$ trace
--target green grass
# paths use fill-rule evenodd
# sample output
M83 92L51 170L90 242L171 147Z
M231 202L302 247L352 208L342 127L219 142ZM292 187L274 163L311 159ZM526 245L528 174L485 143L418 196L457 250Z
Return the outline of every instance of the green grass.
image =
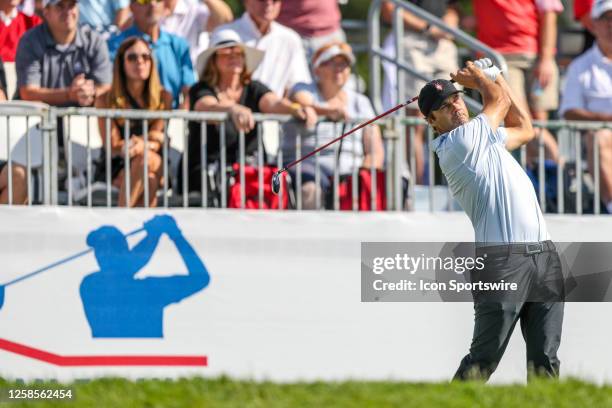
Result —
M539 380L530 383L526 386L520 385L494 386L477 383L436 383L368 382L326 382L283 384L266 382L235 381L224 378L210 380L197 378L195 379L130 381L119 379L104 379L68 385L74 390L75 398L72 402L54 401L14 403L0 403L0 406L15 407L131 407L311 407L370 407L374 408L393 407L493 407L497 408L512 407L553 407L557 408L568 407L612 407L612 386L602 387L576 380L553 381ZM29 387L44 389L64 387L55 383L40 383ZM25 386L0 380L0 388L6 393L7 388Z

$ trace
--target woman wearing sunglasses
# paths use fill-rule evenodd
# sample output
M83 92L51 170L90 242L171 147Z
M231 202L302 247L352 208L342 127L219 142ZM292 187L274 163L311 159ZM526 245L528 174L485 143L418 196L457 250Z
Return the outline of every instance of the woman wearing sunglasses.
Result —
M200 81L190 89L190 110L210 112L228 112L229 120L225 123L226 163L230 164L239 161L239 132L245 132L245 153L248 157L257 151L257 133L253 113L257 112L266 113L291 114L297 119L312 125L316 122L316 115L313 109L303 107L297 103L293 104L286 100L282 100L265 85L259 81L251 80L250 76L264 57L263 51L244 45L236 32L228 29L216 32L211 40L211 47L198 56L197 67ZM189 158L189 191L201 191L201 124L197 122L190 122L189 127L190 135L188 148ZM220 123L207 123L207 163L213 163L220 158ZM179 172L179 180L182 180L182 172Z
M111 169L112 183L120 189L119 198L119 206L144 206L144 183L149 182L148 206L157 206L157 191L162 181L162 159L161 154L164 137L164 123L162 119L148 120L147 135L144 134L143 120L129 120L129 140L124 140L126 120L114 118L111 122L110 137ZM142 38L130 37L120 45L114 63L111 89L97 98L96 108L109 109L163 110L172 107L172 95L162 88L149 46ZM106 181L106 154L107 150L106 123L105 118L99 118L100 134L104 145L101 158L97 166L96 179ZM124 163L126 143L130 162L130 196L126 198L126 192ZM144 175L145 143L145 136L147 140L147 154L148 174Z

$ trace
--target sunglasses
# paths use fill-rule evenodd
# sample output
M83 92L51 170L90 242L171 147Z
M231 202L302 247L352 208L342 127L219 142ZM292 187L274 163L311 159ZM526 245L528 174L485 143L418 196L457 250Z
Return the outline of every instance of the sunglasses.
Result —
M230 48L222 48L216 51L216 54L222 56L243 56L244 54L241 48L239 47L232 47Z
M163 0L132 0L136 3L140 5L144 5L155 4L160 2Z
M149 62L153 59L150 53L137 53L133 52L131 53L127 53L126 55L126 59L127 61L132 63L137 62L141 57L145 62Z

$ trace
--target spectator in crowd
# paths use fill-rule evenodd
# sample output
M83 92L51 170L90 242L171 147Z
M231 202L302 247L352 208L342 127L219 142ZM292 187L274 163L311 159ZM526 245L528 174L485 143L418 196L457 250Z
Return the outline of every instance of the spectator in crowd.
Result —
M27 204L27 179L26 175L27 171L25 167L16 163L12 163L12 196L13 194L12 204ZM0 204L9 204L9 167L6 161L0 161Z
M592 33L593 27L592 25L591 12L593 4L593 0L573 0L573 8L574 16L575 20L580 22L584 28L584 39L583 52L591 48L594 42L594 37Z
M306 54L307 59L310 60L314 52L324 45L334 41L346 41L346 36L341 27L341 15L338 3L338 0L283 0L281 3L281 10L277 20L281 24L286 26L296 31L301 37Z
M510 2L503 0L474 0L474 9L477 25L477 37L481 41L502 54L505 58L508 66L507 79L514 94L529 106L533 118L537 120L547 120L549 111L558 109L559 73L555 59L557 34L557 15L564 10L560 0L531 0L516 2ZM558 147L554 137L545 129L536 129L536 134L541 131L547 158L555 161L559 160ZM537 138L527 145L528 159L532 165L538 154L538 142Z
M119 34L110 38L108 44L112 60L120 44L127 38L133 36L141 37L149 43L154 52L157 69L163 87L173 95L173 107L185 108L189 106L188 96L190 86L194 84L195 80L188 44L185 39L169 33L159 27L163 15L164 5L161 0L131 0L130 7L133 15L134 25Z
M309 126L313 126L317 118L313 110L280 98L265 85L259 81L251 79L251 75L264 58L264 52L244 44L236 33L228 29L213 33L210 47L198 57L197 69L201 80L190 89L190 110L209 112L227 112L231 118L225 124L225 132L227 163L231 164L239 160L239 131L245 132L245 152L248 156L257 151L257 138L255 122L253 116L255 112L267 113L290 114L300 120L306 121ZM201 126L199 122L190 122L189 127L190 135L188 149L189 159L189 191L201 191ZM207 163L213 163L220 158L219 125L208 122L207 127ZM182 186L182 171L179 175L179 187Z
M231 23L218 27L216 31L229 29L237 32L244 44L266 52L260 65L253 74L253 78L261 82L274 92L279 97L284 97L294 85L301 82L308 83L312 81L299 35L294 31L280 24L275 21L280 13L281 5L281 0L243 0L246 11L240 18Z
M19 0L0 0L0 57L5 62L11 62L15 61L15 56L19 41L25 32L43 21L37 15L29 16L18 10Z
M102 33L104 38L108 38L112 34L128 27L130 19L129 0L79 0L80 23L88 25Z
M458 71L458 57L457 48L452 40L452 36L403 9L402 16L404 27L404 36L402 40L403 54L405 63L429 78L448 77L449 73ZM412 3L439 18L451 27L458 28L459 16L456 0L433 1L429 0L408 0ZM396 92L397 82L397 75L395 65L388 63L384 63L383 105L384 109L388 109L403 101L398 101ZM416 183L425 183L424 127L419 126L415 128L414 149L416 156ZM418 94L426 82L406 73L403 86L406 97ZM384 2L382 8L382 17L385 22L392 24L395 7L391 2ZM386 39L383 46L388 54L395 55L396 47L394 36L392 32ZM410 116L422 117L417 108L407 108L406 113Z
M298 84L292 89L291 99L304 106L312 108L317 114L338 122L349 122L353 119L369 118L374 116L373 107L366 96L344 87L351 73L351 66L356 60L349 45L341 42L333 42L325 45L316 51L312 59L312 63L317 84ZM351 174L355 163L367 168L382 168L384 161L384 150L380 130L376 125L365 128L342 140L339 162L339 175ZM314 156L301 163L302 181L302 201L304 209L316 209L320 203L316 202L317 188L322 189L319 197L323 198L330 188L335 166L336 154L334 148L321 151L318 161L321 174L319 187L315 183L316 161ZM301 155L307 154L340 135L339 128L333 123L324 123L302 136ZM295 125L287 124L283 146L283 157L287 163L296 159L296 135L300 130ZM291 174L294 181L296 176L294 169Z
M89 27L78 26L79 13L76 0L44 0L44 23L29 30L24 34L19 44L16 55L17 84L20 98L24 100L39 101L55 106L92 106L96 96L108 89L111 79L111 68L107 46L98 34ZM58 130L61 134L61 125Z
M227 4L221 0L184 0L164 0L164 16L161 21L161 28L170 33L176 35L185 39L189 45L191 58L194 65L197 57L204 49L208 48L208 44L209 40L208 35L218 26L233 21L233 13Z
M26 168L16 163L12 163L12 189L13 195L12 204L23 204L27 203L27 193ZM6 162L0 160L0 204L7 204L9 196L8 186L9 174L8 170L9 168ZM0 102L7 101L6 90L6 81L2 59L0 59Z
M143 121L131 120L129 124L129 140L124 140L125 119L114 119L111 123L110 146L112 183L119 188L119 205L132 207L144 205L144 183L149 182L149 207L157 206L157 191L162 181L162 153L164 134L164 121L160 119L148 121L148 133L144 136ZM111 89L98 97L96 101L96 107L104 109L119 109L160 110L169 109L172 105L172 95L161 87L151 48L141 37L129 37L119 47L114 63ZM126 186L124 180L125 152L127 142L130 161L130 198L126 202ZM106 180L106 160L107 146L104 146L101 159L98 163L96 180ZM107 141L105 118L99 118L100 134L104 145ZM144 162L145 136L147 140L148 175L144 175Z
M27 199L27 195L26 172L24 167L14 163L12 168L13 196L13 204L25 204ZM0 204L7 204L9 195L8 186L9 175L7 163L4 161L0 161ZM6 82L2 60L0 58L0 102L6 101Z
M569 65L559 114L567 120L612 121L612 0L596 0L592 12L592 29L596 40L593 46ZM608 213L612 214L612 131L610 128L587 133L586 137L589 171L594 175L593 158L594 143L599 144L600 183L601 199L606 208Z

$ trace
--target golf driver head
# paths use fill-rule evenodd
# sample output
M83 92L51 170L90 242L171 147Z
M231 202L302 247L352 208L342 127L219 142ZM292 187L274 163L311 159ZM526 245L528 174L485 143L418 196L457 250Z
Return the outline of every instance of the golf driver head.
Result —
M271 183L272 185L272 190L274 194L278 194L280 190L280 171L278 171L273 174Z

